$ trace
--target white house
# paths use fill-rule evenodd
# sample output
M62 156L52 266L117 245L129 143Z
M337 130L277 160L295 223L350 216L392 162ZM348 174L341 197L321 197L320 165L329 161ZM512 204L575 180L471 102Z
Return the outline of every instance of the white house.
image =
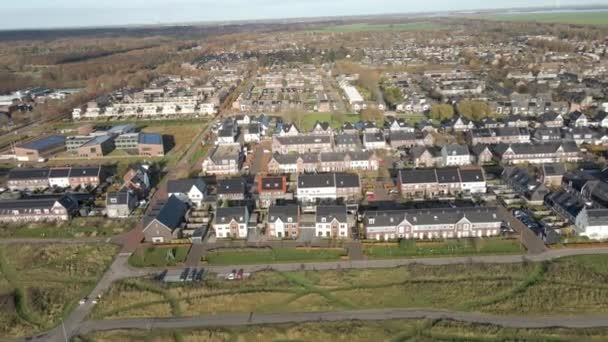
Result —
M70 187L70 183L69 178L70 168L52 168L49 172L49 183L50 187L66 188Z
M441 151L442 160L442 164L444 167L451 166L462 166L471 164L471 155L467 145L450 144L443 147Z
M243 239L247 238L248 232L249 213L247 207L228 207L224 208L217 208L213 224L217 238L236 238Z
M578 234L582 236L585 236L591 239L600 240L608 239L608 209L592 209L584 208L578 215L575 220L575 229Z
M189 203L195 206L199 207L202 203L205 197L207 188L205 182L201 179L182 179L180 180L168 180L167 186L168 196L174 196L183 201L184 202Z
M318 206L317 209L315 223L315 235L319 237L334 238L348 238L350 235L347 211L346 206L342 205L340 206Z
M363 136L363 143L364 147L368 150L372 150L387 149L389 146L386 141L384 137L383 133L377 132L379 133L364 133Z
M465 193L478 194L482 194L487 192L487 185L485 177L483 171L483 169L479 168L473 169L459 169L460 176L461 180L461 191Z

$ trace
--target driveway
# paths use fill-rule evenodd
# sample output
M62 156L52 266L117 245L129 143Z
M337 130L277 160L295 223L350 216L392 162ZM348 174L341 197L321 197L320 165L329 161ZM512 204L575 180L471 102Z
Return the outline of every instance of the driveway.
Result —
M529 254L539 254L547 251L547 248L542 240L535 234L525 225L521 221L514 217L510 211L506 209L503 205L498 205L498 210L500 215L509 223L510 227L514 229L518 234L521 242L527 249Z

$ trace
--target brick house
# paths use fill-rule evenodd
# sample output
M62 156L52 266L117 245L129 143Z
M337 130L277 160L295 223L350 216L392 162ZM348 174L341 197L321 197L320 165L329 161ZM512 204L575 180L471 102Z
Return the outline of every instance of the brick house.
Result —
M273 205L269 207L267 223L266 235L278 238L289 238L296 239L299 235L299 227L300 213L298 205L291 205L277 206Z

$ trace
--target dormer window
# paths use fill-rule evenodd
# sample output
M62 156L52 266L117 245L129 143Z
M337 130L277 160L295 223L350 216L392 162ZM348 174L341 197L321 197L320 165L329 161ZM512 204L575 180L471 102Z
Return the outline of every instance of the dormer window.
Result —
M326 218L324 217L322 217L321 220L322 223L325 223L326 222Z

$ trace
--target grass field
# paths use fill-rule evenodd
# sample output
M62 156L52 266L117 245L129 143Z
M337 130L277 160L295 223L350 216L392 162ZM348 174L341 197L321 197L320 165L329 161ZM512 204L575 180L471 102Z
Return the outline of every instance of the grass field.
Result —
M160 247L139 247L129 258L129 265L136 267L157 267L174 266L185 261L189 250L190 246Z
M542 23L556 23L580 25L594 25L603 26L608 25L608 11L599 11L595 12L567 12L545 13L522 13L506 14L486 15L475 17L481 19L503 21L539 22Z
M326 261L334 261L339 259L347 254L344 249L304 249L282 248L275 248L273 249L261 249L257 250L253 249L236 250L219 250L208 253L206 259L209 264L215 265L248 264L259 264L289 262L303 262Z
M499 314L541 315L545 314L608 313L608 286L604 283L608 275L608 255L591 256L567 258L545 263L495 264L469 264L438 266L410 265L406 267L383 269L284 272L260 272L243 281L230 281L210 276L201 284L163 286L151 280L128 280L115 284L95 310L93 317L98 318L114 318L167 316L167 305L175 307L189 315L200 315L224 313L318 311L381 308L436 308L483 312ZM132 281L142 284L133 288ZM164 293L161 299L158 293ZM147 285L152 290L145 290Z
M371 32L380 32L385 31L389 32L394 31L434 31L443 28L438 23L426 22L415 22L392 24L380 24L360 23L345 25L330 26L312 31L318 32L341 33Z
M136 224L137 218L129 219L115 220L104 218L80 218L75 218L68 222L55 223L31 223L24 225L5 225L0 228L0 237L5 238L70 238L89 237L110 236L119 234L132 228Z
M343 115L343 120L339 119L331 113L308 113L303 115L300 129L304 131L310 131L314 125L317 121L322 122L328 122L335 129L340 128L344 122L349 122L354 123L360 121L361 119L360 115L354 114Z
M441 256L451 256L464 255L485 254L489 255L498 254L515 254L525 252L518 240L508 239L477 239L473 238L471 239L449 240L438 242L427 242L405 241L399 244L387 245L369 245L364 248L364 254L373 259L408 257Z
M219 342L242 341L348 341L356 342L379 341L487 341L600 341L608 339L608 329L523 329L505 328L489 325L463 323L444 320L388 320L384 321L352 321L256 326L207 329L179 330L181 337L188 341L215 341ZM168 341L175 340L175 330L132 331L123 330L117 331L95 333L82 338L76 338L76 342L95 341Z
M111 261L117 250L116 246L99 244L85 245L46 245L14 244L0 247L0 317L0 335L6 338L33 334L39 331L48 329L58 324L61 318L66 316L92 288Z

